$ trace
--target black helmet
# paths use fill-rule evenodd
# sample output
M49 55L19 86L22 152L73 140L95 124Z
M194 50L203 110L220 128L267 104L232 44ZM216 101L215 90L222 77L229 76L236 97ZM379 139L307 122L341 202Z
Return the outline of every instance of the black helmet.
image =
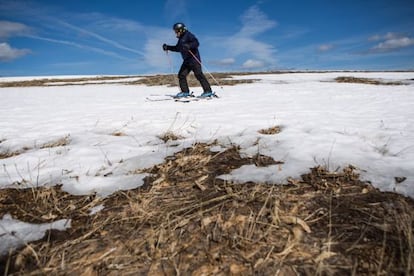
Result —
M175 23L173 26L173 30L176 32L183 32L188 29L186 28L185 24L181 23Z

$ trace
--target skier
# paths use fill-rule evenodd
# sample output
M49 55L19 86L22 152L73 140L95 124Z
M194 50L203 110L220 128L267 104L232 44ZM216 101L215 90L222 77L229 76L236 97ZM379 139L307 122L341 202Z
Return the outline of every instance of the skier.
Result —
M175 31L178 41L175 46L169 45L164 43L162 47L164 51L171 51L180 52L183 58L183 62L180 69L178 74L179 84L181 91L174 97L180 98L185 97L189 97L190 95L187 79L188 74L193 71L196 78L200 83L202 87L204 92L199 96L203 98L206 97L211 97L215 95L212 91L209 83L202 71L200 55L198 50L199 42L195 35L188 31L186 27L183 23L177 23L173 25L173 30Z

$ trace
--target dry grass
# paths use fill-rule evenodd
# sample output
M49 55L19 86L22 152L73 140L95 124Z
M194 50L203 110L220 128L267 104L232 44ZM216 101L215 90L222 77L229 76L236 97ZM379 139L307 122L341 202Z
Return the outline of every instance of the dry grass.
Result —
M257 183L233 184L217 179L218 176L246 164L256 164L260 158L267 160L262 166L279 162L268 157L242 158L236 146L218 154L211 152L207 144L197 144L170 157L163 163L147 170L150 175L142 188L117 193L105 199L100 199L93 196L73 196L61 191L60 187L19 190L9 189L0 190L0 216L10 212L15 218L36 223L60 219L72 219L72 228L64 232L50 231L42 241L34 242L2 259L2 274L100 275L345 275L412 275L414 259L413 235L414 209L413 201L400 195L380 192L366 183L361 182L354 168L350 167L341 172L329 172L320 167L314 168L300 179L291 179L289 185L268 185ZM88 209L101 203L105 204L105 209L94 215L88 215Z
M161 85L178 86L178 80L176 75L168 74L159 75L145 76L136 76L141 78L138 80L129 80L127 79L135 76L109 76L105 77L82 78L60 79L41 79L22 81L0 82L0 87L22 87L45 86L57 86L80 85L101 84L105 84L109 80L120 80L116 83L122 84L137 85L145 85L150 86ZM258 80L253 79L241 80L231 78L236 75L245 75L248 73L214 73L213 76L221 85L233 85L241 83L252 83ZM199 86L199 83L192 73L188 77L188 82L190 86ZM208 73L206 76L212 85L216 83L215 82Z
M124 132L118 131L116 131L112 133L109 135L119 137L123 136L127 136Z
M259 154L250 158L241 157L237 146L216 154L209 150L211 145L198 144L166 159L164 163L144 171L150 174L142 188L126 191L120 191L104 199L93 196L75 196L62 191L60 186L23 189L0 189L0 216L7 214L26 222L37 223L51 222L60 219L71 219L71 228L65 231L49 231L44 239L30 243L0 259L0 273L7 275L142 275L405 275L414 275L414 201L397 194L380 192L361 180L352 166L340 172L330 172L321 167L316 167L299 179L290 179L288 185L266 185L262 183L233 184L216 178L248 163L263 167L278 163L283 170L283 162ZM174 75L149 76L131 84L164 85L176 85ZM70 144L70 136L64 136L36 147L51 148ZM335 81L375 84L390 84L367 79L344 77ZM41 86L54 80L43 80L6 84L10 86ZM223 86L239 83L225 74L214 74ZM165 142L181 138L171 131L158 137ZM258 131L263 134L274 135L281 131L279 125ZM31 150L24 147L21 151L3 153L0 158L5 158ZM90 216L90 209L104 203L105 210ZM190 86L199 84L190 75ZM111 134L117 136L124 135L120 130ZM64 80L73 82L86 80Z
M70 135L66 135L66 136L59 138L56 139L45 143L39 146L40 149L49 148L65 146L69 145L71 141Z
M66 136L58 138L55 139L44 143L39 145L35 145L32 147L25 146L20 149L12 151L13 150L5 150L2 152L0 152L0 159L3 159L8 158L22 154L26 152L35 148L42 149L58 147L69 145L71 141L70 135L66 135Z
M23 81L18 81L0 82L0 88L5 87L21 87L44 86L56 86L79 85L102 84L106 84L108 80L115 80L118 84L141 85L155 86L159 85L178 86L177 74L157 74L159 75L143 76L111 76L91 77L83 77L66 79L52 78L53 79L48 78ZM220 86L233 85L245 83L253 83L259 80L257 79L235 79L234 76L242 76L258 74L281 74L302 73L299 71L269 71L265 72L241 72L219 73L212 73L214 80L209 74L205 73L205 74L211 85L217 85L216 79ZM403 85L407 83L400 81L385 81L380 79L362 78L347 76L342 76L335 79L336 82L345 83L359 83L379 85ZM190 87L199 86L199 83L192 73L188 77L188 82ZM304 71L307 73L323 73L323 71ZM135 77L139 77L139 80L131 80L128 78L133 78Z
M178 140L183 139L183 137L175 134L175 133L171 131L168 131L163 134L157 137L160 139L165 143L167 143L169 141L174 141Z
M63 86L76 84L78 85L101 84L108 80L120 80L132 77L130 76L104 76L100 77L87 77L71 78L63 79L55 78L49 79L51 78L38 79L32 80L20 81L0 82L0 87L22 87L45 86ZM70 82L72 84L66 84Z
M137 81L129 83L134 85L138 84L142 84L150 86L160 85L177 86L178 84L178 80L176 75L170 75L162 75L148 76ZM221 86L228 85L233 85L245 83L252 83L258 81L255 79L233 79L233 76L245 75L241 73L214 73L213 76L218 82ZM187 79L190 87L196 87L200 85L192 72ZM215 81L209 74L205 74L207 78L211 85L216 85Z
M275 126L265 129L263 129L258 131L260 134L271 135L277 134L281 132L281 127L279 126Z
M386 81L378 79L364 78L353 77L347 76L341 76L343 77L339 77L335 78L335 81L339 83L360 83L364 84L381 85L404 85L404 83L400 81Z
M29 149L27 148L24 149L16 151L6 150L2 152L0 152L0 159L4 159L19 155L25 151Z

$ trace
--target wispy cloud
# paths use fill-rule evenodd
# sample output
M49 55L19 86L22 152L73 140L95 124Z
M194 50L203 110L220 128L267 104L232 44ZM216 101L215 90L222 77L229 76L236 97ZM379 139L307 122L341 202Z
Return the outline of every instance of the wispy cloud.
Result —
M231 66L235 64L236 60L233 58L224 58L220 60L214 62L214 64L216 64L220 66Z
M4 62L5 61L10 61L30 53L30 50L26 49L17 49L13 48L7 43L0 43L0 61Z
M27 37L38 40L40 40L54 43L59 44L70 46L88 50L108 56L113 57L124 60L128 60L127 58L120 55L114 52L105 50L100 48L93 47L86 45L81 44L71 41L62 40L44 37L32 35L27 35Z
M245 59L240 68L247 69L263 69L266 67L270 67L275 66L276 62L275 54L277 49L272 45L259 40L258 36L276 27L279 24L274 20L270 19L258 6L254 5L245 11L240 17L242 25L239 31L235 34L225 38L218 38L223 42L222 44L226 49L230 58L234 60L238 57Z
M146 64L152 68L163 69L163 68L168 69L168 66L172 66L172 64L169 65L170 62L172 62L172 57L168 56L166 57L164 52L161 47L162 44L169 40L168 38L174 39L173 32L169 29L161 29L153 28L151 33L147 36L144 48L145 52L145 56L144 59Z
M391 33L391 32L384 35L376 35L369 38L370 41L380 42L378 43L369 50L368 53L383 53L397 51L403 48L414 46L414 38L406 36L401 35L396 33Z
M6 21L0 21L0 42L3 41L0 45L0 61L2 62L11 61L26 55L31 52L29 49L18 49L11 46L6 40L11 37L18 36L26 34L30 32L30 28L24 24L16 22Z
M243 15L242 13L241 19L243 26L240 31L237 35L245 37L252 37L264 32L277 26L277 22L269 19L267 15L259 9L257 5L250 7Z
M132 47L129 47L117 39L110 36L117 36L127 33L139 31L141 32L144 28L134 21L121 19L107 16L99 13L70 13L52 5L40 5L30 1L18 1L10 2L0 3L0 12L12 14L29 22L36 27L30 28L26 25L15 22L0 21L0 39L14 35L19 35L34 39L55 43L63 44L74 47L122 59L126 59L121 55L128 53L136 54L142 57L146 53ZM130 36L123 40L129 42ZM70 22L64 18L71 18ZM59 19L54 15L59 14Z
M319 45L317 49L319 53L320 52L327 52L333 49L334 47L334 45L332 44L321 44L323 45Z
M0 39L6 39L9 37L11 37L29 33L30 32L30 28L24 24L16 22L6 21L0 21Z
M261 68L265 66L265 63L262 61L258 60L248 59L243 63L242 68L247 69L254 69Z
M105 43L118 49L127 51L144 56L145 54L142 52L135 49L130 48L126 46L125 46L118 42L107 38L94 32L88 30L83 28L78 27L74 25L68 23L61 20L57 20L58 23L66 27L76 31L80 33L91 37Z

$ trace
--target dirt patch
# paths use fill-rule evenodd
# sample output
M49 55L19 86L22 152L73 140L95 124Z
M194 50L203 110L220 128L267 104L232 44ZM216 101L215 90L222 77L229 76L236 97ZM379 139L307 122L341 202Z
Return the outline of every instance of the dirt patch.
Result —
M219 86L233 85L245 83L252 83L258 81L257 79L233 79L233 76L241 75L240 73L236 73L232 74L228 73L214 73L212 78L210 74L205 74L208 80L211 85L217 85L216 81L221 85ZM134 85L138 84L142 84L150 86L164 85L173 86L178 86L178 79L176 75L168 74L170 75L163 75L147 76L139 80L129 83L130 84ZM198 81L192 73L188 75L187 79L189 86L194 87L200 85Z
M312 275L370 275L375 274L392 275L413 274L414 253L413 240L414 204L412 200L396 194L380 192L360 180L354 168L350 167L340 172L329 172L318 166L299 179L291 179L287 185L267 185L259 183L234 184L216 178L244 165L257 163L262 156L242 158L236 146L221 152L210 152L211 145L198 144L170 157L162 164L146 170L151 176L146 178L145 185L137 189L119 192L105 199L99 199L94 196L80 197L66 194L58 187L20 190L8 189L0 190L0 215L11 213L13 217L29 222L46 222L59 219L72 219L72 227L64 232L50 231L42 241L34 242L2 259L0 263L2 274L31 274L180 275ZM105 207L101 212L90 216L88 209L103 203ZM268 157L263 166L279 162Z
M400 81L387 81L379 79L365 78L361 78L346 76L342 76L344 77L339 77L335 78L335 81L339 83L359 83L363 84L382 85L404 85L404 83Z
M0 82L0 87L23 87L46 86L60 86L77 85L108 84L108 81L118 80L114 83L121 84L154 86L159 85L178 86L178 77L174 74L158 74L160 75L142 76L111 76L103 77L83 78L57 79L51 79L49 78L23 81ZM217 81L221 85L233 85L243 83L252 83L258 80L253 79L246 79L242 80L238 79L233 79L233 76L242 75L247 75L243 73L214 73L212 78L208 73L206 76L211 85L215 85ZM199 83L191 72L188 78L189 86L199 86ZM137 80L128 80L134 77L140 78Z
M23 87L46 86L56 86L79 85L102 84L109 80L120 80L124 79L131 78L131 76L104 76L102 77L91 77L69 78L62 79L58 78L49 78L30 80L22 81L18 81L0 82L0 87Z
M157 85L178 86L178 79L176 74L157 74L159 75L141 76L112 76L90 77L69 78L69 79L50 78L22 81L18 81L0 82L0 88L5 87L21 87L44 86L57 86L103 84L114 83L119 84L138 85L159 86ZM268 71L264 72L237 72L205 74L211 85L229 86L238 84L249 83L253 83L259 81L259 79L238 79L234 77L261 74L283 74L304 73L300 71ZM342 76L335 79L336 82L345 83L359 83L379 85L405 85L406 83L399 81L386 81L379 79L361 78L346 76ZM188 82L191 87L199 86L199 83L192 72L188 77ZM324 73L324 71L304 71L307 73ZM131 78L140 78L137 80L131 80ZM114 82L106 82L108 81L116 81Z

